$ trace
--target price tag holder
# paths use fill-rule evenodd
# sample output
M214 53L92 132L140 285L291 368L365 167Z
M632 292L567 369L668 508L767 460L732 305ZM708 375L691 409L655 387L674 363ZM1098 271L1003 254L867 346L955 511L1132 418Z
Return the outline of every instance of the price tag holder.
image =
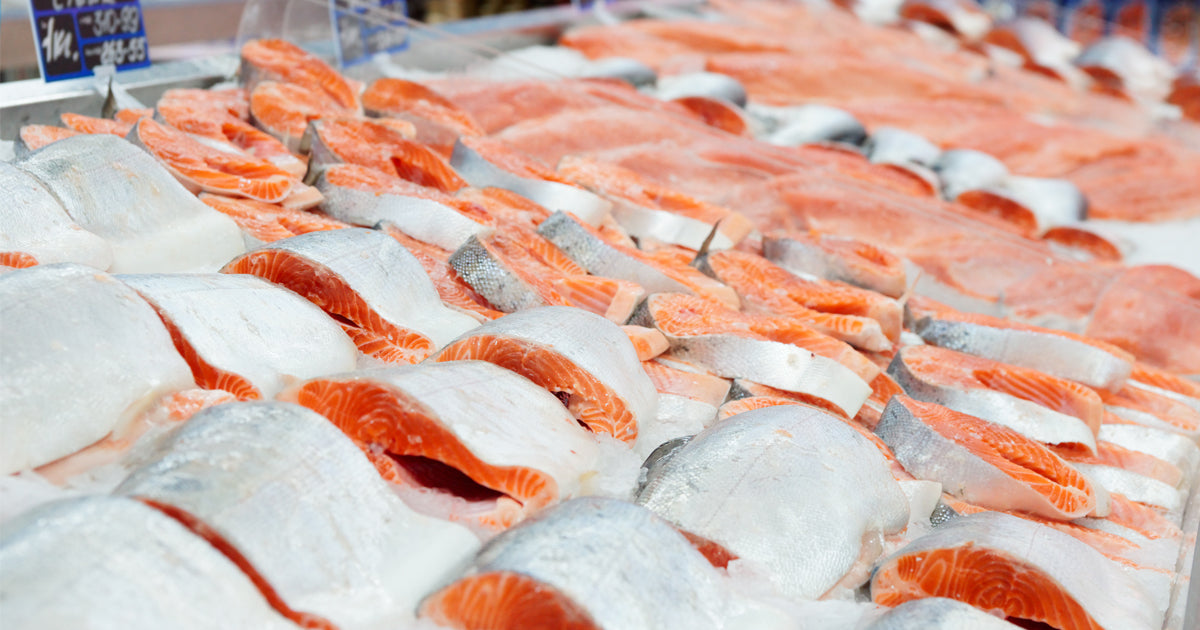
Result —
M141 6L139 0L31 0L31 19L43 79L47 82L90 76L101 66L110 66L120 71L151 65Z
M406 0L330 0L329 6L339 65L345 67L365 62L377 54L400 52L408 47L408 29L406 20Z

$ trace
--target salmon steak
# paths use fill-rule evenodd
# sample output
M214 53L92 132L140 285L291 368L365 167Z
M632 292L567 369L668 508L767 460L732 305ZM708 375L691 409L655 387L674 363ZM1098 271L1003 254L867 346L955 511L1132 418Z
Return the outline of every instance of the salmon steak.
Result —
M314 379L295 386L282 396L323 414L364 450L385 480L421 491L424 496L407 500L411 505L422 505L440 517L469 522L494 530L504 529L547 506L575 495L584 476L593 469L596 450L594 438L580 426L557 398L525 378L490 363L479 361L451 361L410 368L384 368ZM472 396L471 387L486 382L495 388L493 397Z
M591 431L610 435L625 442L637 440L639 422L654 417L657 399L653 384L641 368L633 345L620 327L599 316L577 309L552 306L525 310L486 323L451 342L433 358L437 361L479 360L490 362L519 374L564 400L571 414Z
M1090 481L1048 448L1010 429L930 403L923 403L904 396L895 396L890 401L874 431L892 450L900 463L916 477L941 482L946 491L978 505L992 509L1021 511L1052 519L1068 520L1098 511L1098 491Z
M318 306L336 320L362 353L387 362L414 363L427 357L459 334L476 326L475 319L445 307L418 262L393 239L379 232L360 228L349 228L341 230L318 231L270 243L233 260L221 270L225 273L254 275L294 291Z

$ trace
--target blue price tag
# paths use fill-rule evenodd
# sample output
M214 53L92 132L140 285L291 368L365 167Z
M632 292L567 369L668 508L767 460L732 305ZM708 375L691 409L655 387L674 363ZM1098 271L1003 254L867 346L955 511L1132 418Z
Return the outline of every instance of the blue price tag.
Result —
M364 62L379 53L392 53L404 50L408 45L408 35L407 24L404 19L407 9L405 0L330 0L330 11L339 65L345 67Z
M102 66L112 66L118 71L149 66L151 62L139 0L31 0L31 18L43 79L48 82L94 75L95 68Z

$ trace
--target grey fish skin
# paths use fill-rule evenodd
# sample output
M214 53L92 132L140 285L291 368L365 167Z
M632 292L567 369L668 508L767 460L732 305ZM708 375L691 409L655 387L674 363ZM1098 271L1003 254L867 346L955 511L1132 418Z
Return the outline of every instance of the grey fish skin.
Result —
M135 289L179 335L203 362L219 370L243 377L261 398L270 398L292 380L354 369L357 359L356 348L338 324L319 308L295 293L254 276L226 274L147 274L117 276L120 280Z
M745 87L736 79L724 74L708 72L696 72L687 74L673 75L660 78L654 93L659 99L668 101L684 97L695 96L721 99L732 103L740 107L746 107L748 99Z
M876 163L903 165L915 165L930 167L936 162L941 153L940 148L922 136L904 130L891 127L878 127L871 134L865 143L864 148L870 161Z
M965 630L1017 630L1017 626L972 606L953 599L938 597L929 597L903 603L887 612L862 630Z
M58 200L73 220L83 228L107 240L112 247L113 261L109 270L115 273L145 273L214 271L230 259L245 251L241 230L230 218L207 206L190 193L153 157L122 138L106 134L73 136L53 143L18 161L15 165L38 179Z
M940 482L946 492L983 507L999 510L1017 510L1051 519L1064 520L1085 516L1094 506L1087 506L1074 513L1065 513L1045 496L1007 474L969 449L940 434L905 405L901 397L893 397L888 403L875 430L876 435L891 448L896 458L906 470L917 478Z
M885 276L857 270L847 265L845 261L815 245L787 237L777 237L763 236L763 256L791 273L802 276L807 275L834 281L840 281L862 288L876 291L893 298L898 298L904 294L907 284L906 278L904 273L893 276Z
M795 146L818 143L832 143L857 148L867 140L867 129L852 115L844 110L823 105L812 104L799 106L770 108L760 106L750 108L751 113L767 119L769 125L774 128L762 138L769 143L782 146Z
M1073 183L1065 179L1012 176L999 188L1000 193L1016 201L1034 213L1040 233L1054 226L1067 225L1086 220L1089 206L1088 201L1081 190Z
M286 403L229 403L201 411L163 440L144 464L127 477L113 493L177 507L202 521L238 550L291 608L319 614L346 629L410 615L421 597L466 564L479 542L465 527L414 513L392 492L360 449L324 418L306 408Z
M492 187L505 189L525 197L551 210L568 209L582 220L594 226L599 225L612 209L613 203L591 192L561 183L521 177L496 166L459 140L455 143L450 162L451 166L472 186L478 188Z
M0 385L0 475L39 466L70 454L124 428L164 394L194 387L191 371L176 350L158 315L134 290L105 273L70 262L13 271L0 275Z
M316 187L325 196L321 208L332 217L345 222L365 227L373 227L384 220L402 232L418 240L452 251L460 246L472 235L485 235L491 232L491 228L473 221L452 208L432 200L387 193L377 193L329 183L328 169L318 176Z
M650 67L644 63L635 59L622 57L608 57L591 62L583 71L581 75L584 78L613 78L622 80L635 87L653 86L657 80L657 73Z
M876 601L894 587L896 563L902 558L939 550L957 550L969 547L989 551L1042 573L1085 610L1105 630L1148 630L1161 628L1162 611L1156 610L1149 596L1133 577L1118 565L1085 543L1045 525L999 512L981 512L951 520L881 561L872 577L871 594ZM979 589L1012 587L994 583L979 584ZM946 574L953 573L955 566L942 566ZM983 579L988 576L977 574L974 579ZM927 596L937 596L943 593L926 593Z
M538 233L556 246L573 261L592 274L631 281L640 285L648 292L673 292L692 293L689 288L667 276L657 269L617 250L592 234L575 219L559 210L543 221L538 228Z
M887 368L887 374L893 378L909 396L920 401L933 403L1010 428L1033 440L1047 444L1079 444L1093 454L1096 449L1096 439L1090 428L1079 418L1051 410L1038 404L1003 393L986 389L964 389L929 382L909 370L904 361L905 350L901 348Z
M718 572L679 532L645 508L618 500L594 497L570 500L500 534L486 545L460 583L491 573L515 573L556 589L588 614L597 627L607 630L685 628L701 630L721 628L730 598L720 585ZM442 592L428 597L422 605L423 616L430 616Z
M242 571L209 543L162 513L139 502L122 497L99 495L53 502L0 525L0 604L6 630L85 628L95 630L154 630L167 627L183 630L222 630L230 628L297 629L296 625L279 615Z
M1009 364L1034 369L1050 375L1076 381L1085 385L1116 391L1121 388L1134 367L1131 362L1090 344L1053 333L994 327L978 323L940 319L936 315L910 319L908 326L927 343L952 350Z
M40 264L74 262L105 270L112 262L111 246L103 239L85 230L74 222L51 193L29 174L4 161L0 161L0 189L6 193L6 209L0 216L0 252L18 252L30 255Z
M547 305L545 300L534 287L530 286L517 274L491 253L477 236L473 235L449 257L448 262L461 277L467 283L495 309L509 313Z
M970 190L985 189L1002 185L1010 175L1006 166L991 155L978 151L966 149L953 149L941 153L933 165L933 169L938 175L942 184L942 193L945 199L953 201L962 193Z
M874 547L884 535L900 532L908 523L909 503L877 448L842 420L812 407L788 405L755 410L733 416L705 430L655 467L636 501L686 531L719 544L742 560L755 564L784 597L816 600L838 585L851 588L858 585L845 583L853 569L867 569L881 550Z

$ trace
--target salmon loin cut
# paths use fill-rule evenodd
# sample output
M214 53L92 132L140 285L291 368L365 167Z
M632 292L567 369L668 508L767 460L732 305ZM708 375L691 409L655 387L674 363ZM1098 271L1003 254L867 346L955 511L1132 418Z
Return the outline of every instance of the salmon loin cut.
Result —
M1037 370L1056 377L1073 380L1088 386L1114 391L1119 390L1133 371L1132 355L1112 345L1067 332L1032 326L984 315L958 312L923 298L913 298L909 304L912 320L911 327L926 343L1008 364Z
M4 625L15 628L117 627L140 630L170 627L182 630L216 630L235 627L252 627L267 630L296 630L301 627L271 603L271 594L262 592L238 565L205 540L168 516L140 502L121 497L98 495L57 501L32 510L0 527L0 561L6 569L0 575L0 587L5 595Z
M80 135L54 143L17 161L15 165L33 176L55 195L69 215L80 227L108 241L112 247L113 261L109 271L116 273L151 273L213 271L233 257L245 252L241 232L232 220L200 202L149 154L120 138L108 135Z
M0 422L0 474L8 474L45 464L70 454L124 428L164 394L194 387L190 370L171 342L170 335L152 308L129 287L105 273L71 262L29 268L0 274L0 311L3 321L0 332ZM70 395L45 395L63 388L69 382Z
M1054 628L1088 630L1147 630L1159 628L1164 611L1156 609L1145 590L1118 565L1081 541L1042 525L998 512L984 512L955 518L882 561L871 579L871 595L876 603L889 606L924 597L949 597L985 610L998 610L1009 618L1044 623Z
M576 494L583 476L594 470L597 446L594 438L574 420L557 398L519 375L483 361L452 361L363 371L315 379L296 386L282 396L321 413L364 448L386 480L425 492L427 499L451 499L430 507L441 517L471 521L491 529L503 529L549 505ZM479 388L487 386L487 395L479 395Z
M908 523L909 505L878 449L843 420L811 407L792 405L758 409L733 416L710 427L663 460L657 461L636 501L688 533L717 544L764 575L782 596L792 599L815 599L843 588L852 590L867 580L871 566L882 551L881 536L900 532Z
M522 375L548 391L563 398L572 415L593 432L609 434L627 443L637 439L639 422L655 417L657 397L653 384L641 368L634 347L620 327L599 316L576 308L551 306L520 311L486 323L450 343L433 358L437 361L484 360Z
M996 510L1012 510L1052 519L1067 520L1084 516L1096 510L1099 504L1096 487L1082 474L1048 448L1008 428L933 404L920 402L904 396L895 396L887 405L875 432L892 450L899 462L915 477L940 482L946 492L980 506Z
M234 220L245 235L244 240L252 247L315 231L347 228L350 225L333 219L322 213L286 208L280 205L204 193L200 193L199 199L212 208Z
M384 77L373 81L362 94L364 110L370 115L402 119L413 123L416 128L416 139L448 155L459 136L480 136L485 133L474 118L437 92L419 83L397 78Z
M48 125L23 125L19 131L18 136L14 143L14 153L17 158L22 158L37 150L57 141L83 134L70 129Z
M652 295L640 304L630 320L631 324L656 328L666 336L671 346L671 356L677 359L702 365L718 376L747 379L783 390L827 401L849 417L853 416L871 394L871 387L853 371L840 363L797 346L772 340L747 326L729 326L730 318L721 318L721 306L688 295L659 293Z
M1104 411L1095 392L1076 383L1031 370L1010 366L932 346L921 345L901 348L886 371L904 390L907 395L921 401L935 403L1012 429L1037 442L1080 448L1094 454L1096 450L1096 436Z
M907 279L905 269L900 259L889 252L868 243L834 235L794 233L785 236L767 237L763 239L764 256L781 267L797 275L804 275L842 282L877 292L895 298L902 297L907 287Z
M112 262L111 246L101 238L83 229L72 220L52 194L31 176L6 162L0 162L0 189L5 190L7 208L0 218L0 262L6 259L27 259L28 264L8 264L16 267L65 262L76 262L104 271Z
M289 608L322 616L342 628L363 628L386 620L410 617L421 596L451 577L478 548L478 539L464 527L413 512L383 482L359 449L324 418L300 406L278 402L230 403L200 412L158 445L142 466L132 472L113 492L150 503L198 522L244 558L249 572L269 585Z
M339 165L325 169L318 178L316 185L326 199L321 207L335 218L365 227L373 227L384 221L417 240L448 250L458 249L471 235L487 235L491 230L487 224L490 217L484 217L478 212L472 217L455 207L456 200L451 197L440 199L433 195L420 196L412 193L404 180L389 183L382 172L369 181L366 176L374 175L368 169L354 165Z
M423 359L452 339L477 325L473 318L444 306L421 266L396 240L380 232L361 228L314 232L270 243L232 261L221 271L255 275L292 290L315 304L339 321L361 352L388 362L414 363Z
M664 362L660 359L642 362L642 367L651 380L656 390L661 394L684 397L716 407L720 406L726 399L730 390L730 381L714 375L695 366L687 366L688 370L680 369L680 363L672 361Z
M135 289L155 309L170 333L176 348L188 363L198 385L208 389L222 389L242 400L271 398L292 379L303 379L355 369L357 357L355 346L338 325L319 308L292 292L253 276L221 274L171 275L119 275L120 280Z
M198 102L192 96L171 98L164 96L155 107L158 119L181 131L219 143L233 145L250 155L266 161L298 179L303 177L307 169L307 162L291 153L286 145L270 134L253 126L243 118L232 113L229 109L218 104ZM247 108L245 112L248 117L248 100L237 104Z
M473 567L457 580L426 598L421 605L421 616L440 624L467 630L512 630L536 628L595 630L615 628L719 628L731 598L721 585L719 574L682 534L646 509L623 501L591 497L571 500L497 536L477 556Z
M251 89L264 80L283 81L322 95L348 110L356 112L361 109L359 94L363 86L344 77L318 57L285 40L279 39L261 39L248 42L241 48L241 76L244 83Z

